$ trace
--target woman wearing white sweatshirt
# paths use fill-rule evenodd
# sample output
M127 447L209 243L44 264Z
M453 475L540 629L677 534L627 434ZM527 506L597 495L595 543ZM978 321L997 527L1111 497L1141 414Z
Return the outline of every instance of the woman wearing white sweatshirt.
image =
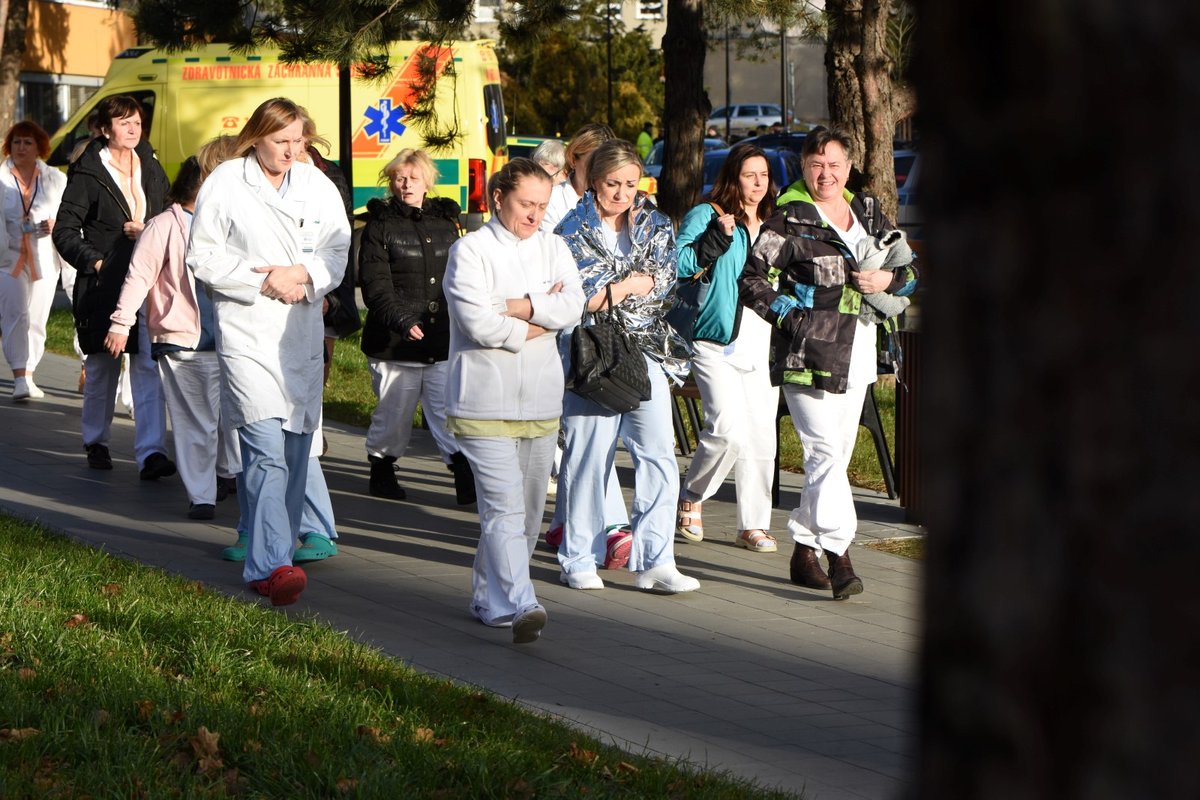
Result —
M447 430L455 435L474 472L482 533L474 565L472 613L486 625L511 628L515 644L535 641L547 621L546 611L537 601L529 576L529 561L538 536L562 408L564 378L554 333L577 322L585 302L577 267L561 237L538 230L552 191L549 176L536 162L518 157L493 176L489 187L494 217L482 228L460 239L451 247L444 285L451 321L446 398Z

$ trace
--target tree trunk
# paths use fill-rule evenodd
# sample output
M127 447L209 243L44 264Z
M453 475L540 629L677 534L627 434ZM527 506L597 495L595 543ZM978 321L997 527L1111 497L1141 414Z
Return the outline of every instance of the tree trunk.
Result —
M894 220L897 208L897 201L892 144L896 120L886 36L890 0L827 0L826 11L830 24L826 55L828 90L831 116L835 124L851 135L854 145L856 164L864 174L864 188L879 199L886 214Z
M929 524L917 771L911 796L923 800L1114 800L1129 798L1192 800L1200 796L1200 594L1195 587L1200 557L1200 419L1195 406L1200 383L1200 315L1183 301L1200 296L1193 232L1200 229L1200 163L1193 154L1200 123L1200 84L1194 79L1200 6L1167 0L978 3L926 0L920 4L915 72L922 113L922 174L929 284L922 306L924 377L920 400L928 434L924 443Z
M657 197L661 210L678 224L696 201L702 185L703 145L704 124L712 107L703 86L703 69L707 46L707 32L704 25L702 0L667 0L667 26L663 41L664 75L668 90L665 97L663 120L664 159Z
M898 205L892 144L896 125L893 111L891 65L887 52L887 23L891 0L862 0L862 45L856 57L856 64L863 114L863 132L862 169L865 179L864 188L879 199L884 213L895 220Z
M29 14L29 3L33 0L9 0L5 18L3 43L0 47L0 131L5 132L17 121L15 117L22 59L25 51L26 30Z

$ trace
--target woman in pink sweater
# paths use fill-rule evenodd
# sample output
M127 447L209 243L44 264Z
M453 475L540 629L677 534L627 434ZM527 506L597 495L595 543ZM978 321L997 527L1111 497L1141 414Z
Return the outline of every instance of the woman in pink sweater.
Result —
M151 354L158 366L171 419L178 469L189 497L188 518L213 519L218 490L218 475L227 488L238 470L239 453L235 433L220 426L220 375L215 349L212 303L184 261L195 200L204 177L195 156L185 160L170 190L171 207L148 222L135 248L104 345L111 354L121 354L139 308L145 303Z

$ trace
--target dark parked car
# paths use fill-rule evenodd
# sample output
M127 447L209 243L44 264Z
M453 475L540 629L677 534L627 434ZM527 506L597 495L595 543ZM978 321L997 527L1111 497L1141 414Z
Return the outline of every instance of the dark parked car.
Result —
M800 154L784 149L764 149L771 175L778 189L782 190L795 181L802 177ZM705 152L703 167L703 183L702 194L706 195L711 191L721 167L729 154L729 149L722 149Z
M807 132L797 132L768 133L743 139L742 143L753 144L764 149L785 149L799 154L807 137Z
M651 177L658 178L662 170L664 154L664 142L660 140L654 144L652 150L647 156L644 163L644 174ZM704 147L705 151L729 147L723 138L704 138Z

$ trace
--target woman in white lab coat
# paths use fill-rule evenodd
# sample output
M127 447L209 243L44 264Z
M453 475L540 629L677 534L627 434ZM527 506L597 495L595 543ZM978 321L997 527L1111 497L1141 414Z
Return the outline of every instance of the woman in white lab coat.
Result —
M306 586L305 572L291 563L302 515L311 435L320 422L324 336L321 298L341 282L351 236L342 201L334 185L314 166L296 160L305 147L304 110L286 98L276 98L259 105L239 135L234 158L220 165L206 181L197 200L187 261L197 278L212 291L217 331L217 350L222 368L222 413L239 432L249 513L244 579L275 606L293 603Z

